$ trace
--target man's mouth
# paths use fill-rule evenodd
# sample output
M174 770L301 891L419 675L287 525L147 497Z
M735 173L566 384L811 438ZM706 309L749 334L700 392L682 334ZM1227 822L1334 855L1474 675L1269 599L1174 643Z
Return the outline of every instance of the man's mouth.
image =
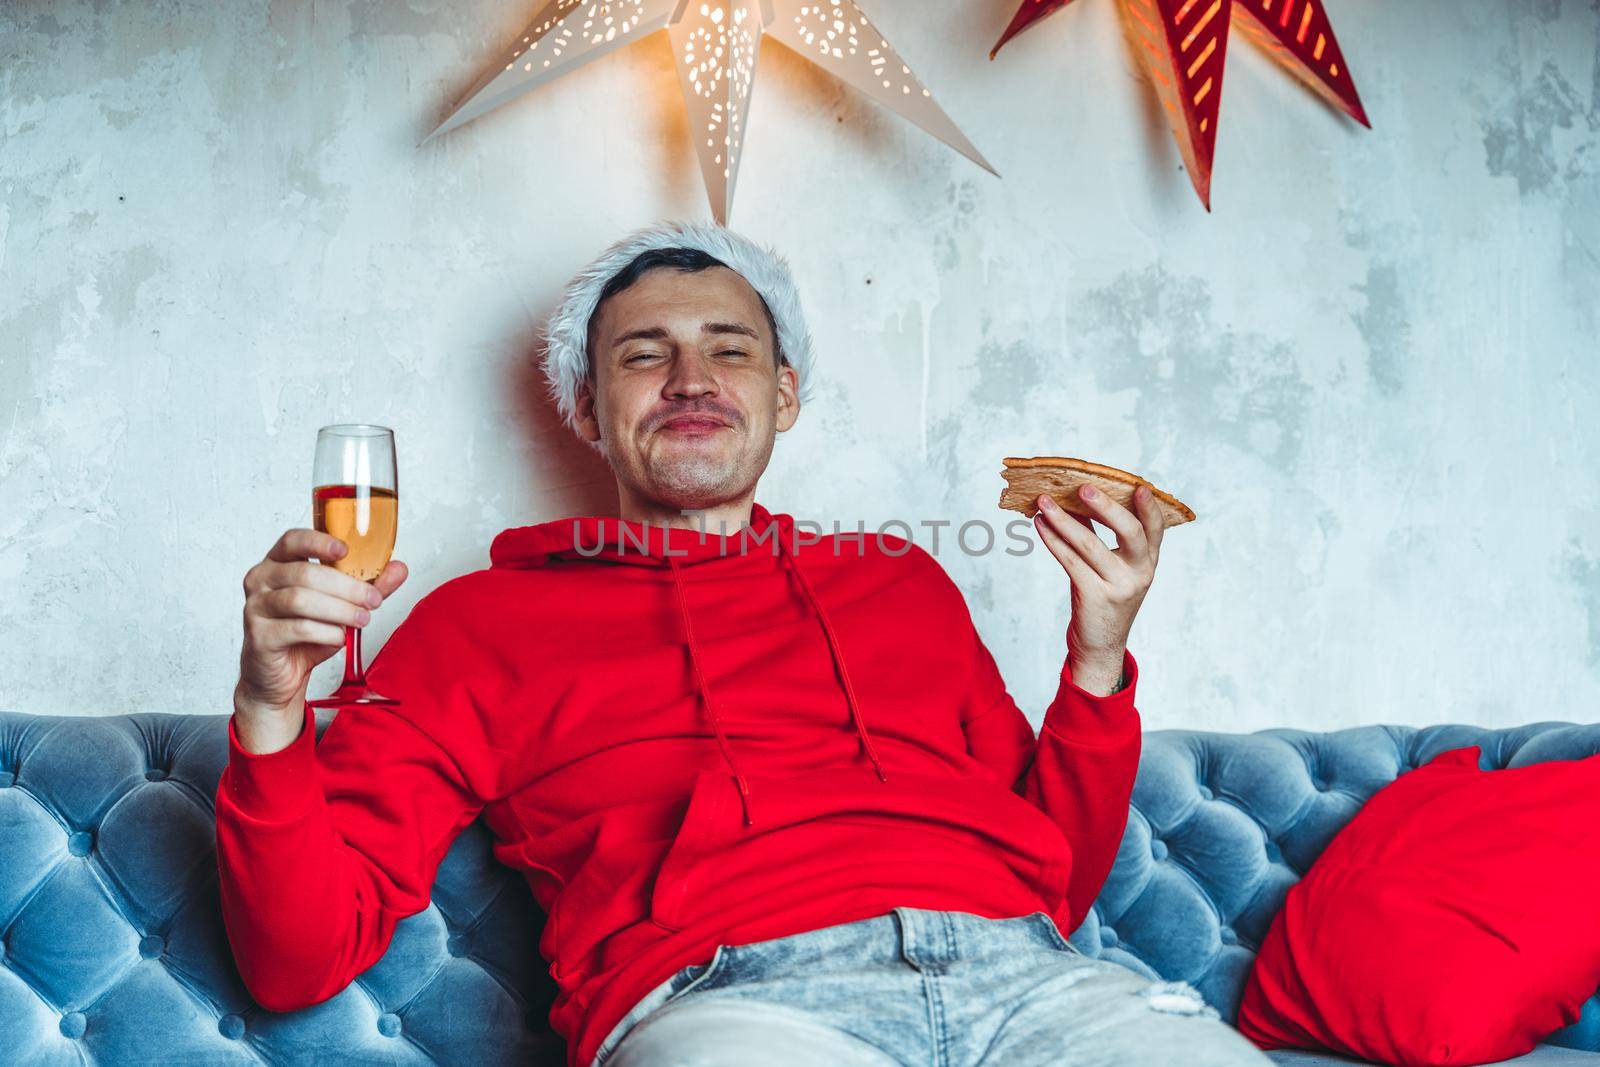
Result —
M660 427L661 431L687 435L706 435L727 427L726 423L712 416L700 415L686 415L669 420Z

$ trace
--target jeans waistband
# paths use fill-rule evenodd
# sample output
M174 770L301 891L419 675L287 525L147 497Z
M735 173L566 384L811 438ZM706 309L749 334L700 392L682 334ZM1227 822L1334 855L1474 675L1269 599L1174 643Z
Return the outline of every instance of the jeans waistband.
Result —
M959 911L896 907L885 914L756 942L718 946L714 968L723 974L751 977L770 971L820 973L874 963L902 961L927 974L938 974L958 959L1041 946L1074 952L1045 911L999 919ZM708 975L705 964L681 969L645 995L607 1035L594 1062L601 1063L634 1025L651 1012Z
M1013 939L1024 942L1040 942L1045 933L1034 915L998 920L958 911L897 907L887 916L897 925L899 955L921 971L935 970L964 957L1001 947L998 943Z

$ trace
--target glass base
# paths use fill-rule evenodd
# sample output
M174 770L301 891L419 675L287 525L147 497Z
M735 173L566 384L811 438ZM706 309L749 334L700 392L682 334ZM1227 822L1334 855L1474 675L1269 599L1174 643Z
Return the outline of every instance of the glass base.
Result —
M359 705L395 706L402 704L399 699L386 697L362 685L344 684L327 697L306 701L306 706L313 708Z

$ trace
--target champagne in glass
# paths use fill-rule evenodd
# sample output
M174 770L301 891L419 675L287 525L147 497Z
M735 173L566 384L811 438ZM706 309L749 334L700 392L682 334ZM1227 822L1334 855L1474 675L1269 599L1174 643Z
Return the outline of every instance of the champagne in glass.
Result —
M386 427L367 424L335 424L319 429L314 460L312 505L314 528L346 542L348 553L325 564L369 583L375 582L392 556L397 534L398 506L397 470L393 430ZM345 674L338 688L329 697L306 701L309 707L336 707L346 705L398 705L400 701L380 695L367 687L362 660L359 626L345 626Z

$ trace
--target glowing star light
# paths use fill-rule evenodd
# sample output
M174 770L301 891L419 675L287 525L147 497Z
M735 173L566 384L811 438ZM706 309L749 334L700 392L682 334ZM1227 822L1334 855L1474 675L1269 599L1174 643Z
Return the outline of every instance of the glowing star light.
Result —
M1159 95L1195 188L1207 210L1229 29L1235 25L1325 100L1366 127L1370 127L1321 0L1118 0L1137 52ZM1025 0L990 54L991 60L1008 39L1066 5L1071 0Z
M551 0L523 33L508 62L489 71L429 138L454 128L619 47L664 28L668 30L703 176L716 220L725 225L732 205L761 39L772 37L921 127L990 172L997 173L933 100L931 95L853 0L706 0Z

